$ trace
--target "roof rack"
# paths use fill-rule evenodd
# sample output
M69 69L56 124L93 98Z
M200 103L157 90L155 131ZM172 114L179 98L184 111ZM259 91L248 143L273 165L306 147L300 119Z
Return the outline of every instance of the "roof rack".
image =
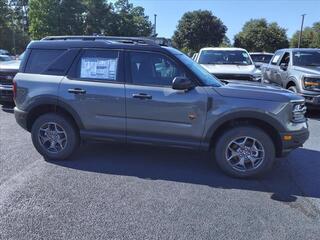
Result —
M106 40L111 42L115 42L133 44L137 44L154 45L158 45L154 40L146 38L132 37L126 37L106 36L101 36L97 35L99 36L49 36L42 39L40 40L78 40L89 41L102 40Z

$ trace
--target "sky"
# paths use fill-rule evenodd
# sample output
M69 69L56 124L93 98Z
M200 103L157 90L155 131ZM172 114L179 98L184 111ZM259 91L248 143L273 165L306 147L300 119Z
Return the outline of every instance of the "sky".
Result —
M304 26L312 26L313 22L320 21L320 0L130 0L135 6L139 5L145 8L145 12L153 23L154 19L154 14L157 14L157 32L159 37L172 37L179 20L185 12L196 10L208 10L212 11L214 15L221 19L228 29L227 34L228 38L233 42L234 35L238 33L242 28L245 22L251 19L260 18L266 18L268 22L276 22L287 30L287 34L289 38L293 35L293 33L300 29L301 19L301 14L306 14Z

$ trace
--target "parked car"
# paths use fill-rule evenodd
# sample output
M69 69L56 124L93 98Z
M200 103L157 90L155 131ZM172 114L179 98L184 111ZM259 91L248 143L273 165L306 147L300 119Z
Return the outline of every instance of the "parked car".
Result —
M0 49L0 55L8 55L9 56L10 55L9 51L8 51L4 49Z
M139 143L207 150L212 150L211 155L225 172L235 177L248 177L260 175L270 169L276 156L283 156L304 143L309 135L305 115L304 98L280 88L258 84L224 84L191 59L176 49L157 45L151 40L140 38L64 36L62 37L49 37L29 44L19 72L14 78L14 92L16 106L14 110L16 121L31 134L34 146L44 158L58 160L68 158L75 150L82 139L92 139L118 141L125 143Z
M21 54L17 60L5 61L7 62L0 63L0 103L13 103L13 79L16 74L19 70L20 63L22 58L23 58L23 54Z
M257 81L261 82L261 74L260 70L256 68L252 61L251 57L245 49L237 48L210 48L202 48L196 58L196 62L200 64L208 71L219 79L222 80L236 80Z
M262 52L252 52L250 53L249 53L256 67L260 69L260 67L264 64L268 64L273 56L273 54L272 53Z
M262 68L263 78L264 81L272 83L288 89L305 97L306 101L310 106L314 106L319 107L320 105L320 49L281 49L276 52L270 63Z
M6 55L0 55L0 64L4 62L11 61L12 59L10 56Z

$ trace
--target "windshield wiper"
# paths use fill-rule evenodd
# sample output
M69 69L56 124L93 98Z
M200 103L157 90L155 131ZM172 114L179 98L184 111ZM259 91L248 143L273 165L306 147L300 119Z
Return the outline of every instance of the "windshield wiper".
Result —
M320 66L320 64L312 63L310 64L303 65L306 66Z

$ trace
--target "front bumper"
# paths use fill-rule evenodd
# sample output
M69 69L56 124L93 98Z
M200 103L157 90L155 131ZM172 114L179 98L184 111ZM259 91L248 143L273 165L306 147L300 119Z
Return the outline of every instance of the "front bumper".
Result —
M302 94L302 95L305 99L307 104L310 105L316 106L320 106L320 94L318 95L312 95L306 94Z
M13 102L13 86L11 85L0 85L0 102Z
M302 147L309 137L309 131L306 127L306 129L300 131L290 132L283 132L280 134L282 142L282 149L281 156L285 156L293 150L299 147ZM291 136L291 138L292 139L288 140L288 136ZM284 139L286 139L287 137L287 140Z
M16 121L20 126L26 130L28 130L27 125L27 117L28 113L19 109L16 106L14 109L14 113Z

